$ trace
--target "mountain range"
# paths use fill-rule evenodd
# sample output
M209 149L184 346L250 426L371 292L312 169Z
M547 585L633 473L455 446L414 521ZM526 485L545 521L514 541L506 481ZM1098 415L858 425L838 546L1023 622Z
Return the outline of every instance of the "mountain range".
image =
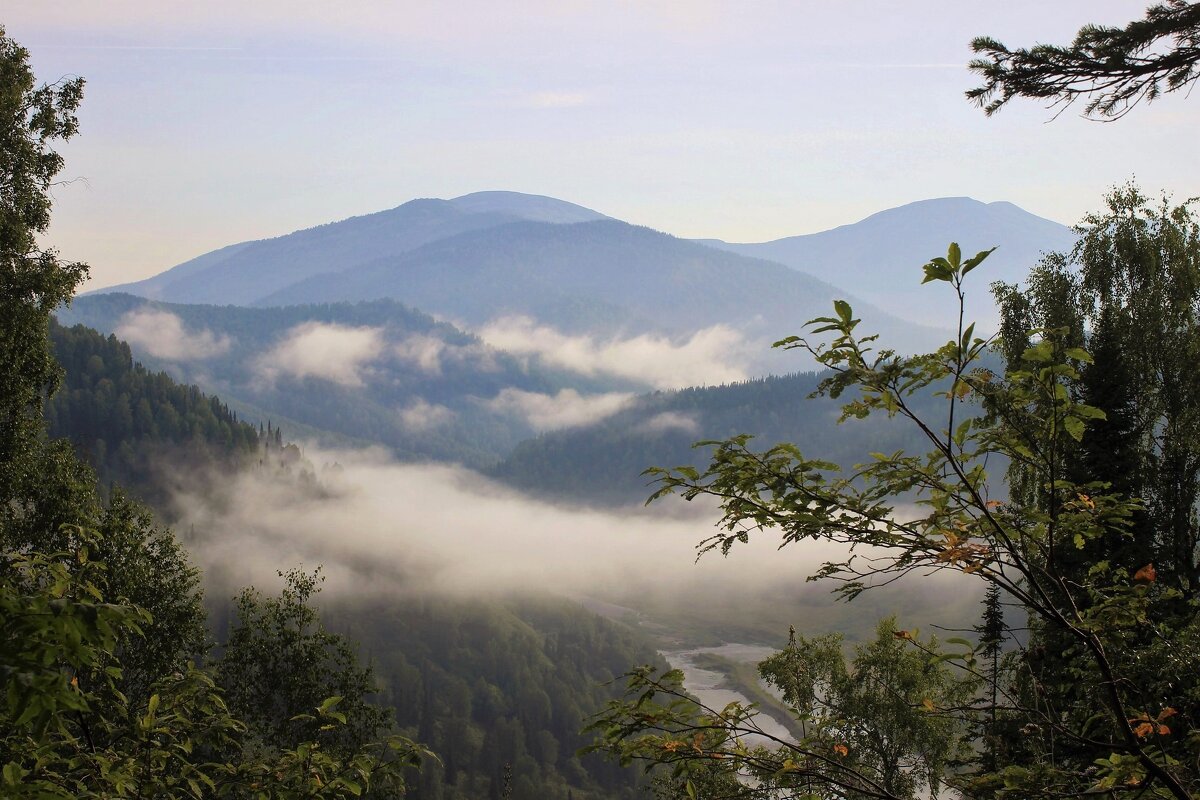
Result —
M967 252L998 246L968 299L968 316L989 325L995 318L986 282L1019 280L1044 251L1069 249L1075 238L1071 229L1004 202L984 203L968 198L945 198L911 203L829 231L757 243L729 243L714 239L688 241L608 217L584 207L553 198L509 192L480 192L448 200L418 199L386 211L336 222L265 240L235 244L197 257L144 281L102 289L177 303L264 306L392 298L421 310L474 327L517 314L563 331L613 336L650 331L682 336L719 324L730 325L763 342L796 332L803 320L826 313L833 298L848 297L868 323L904 348L939 344L942 334L918 326L947 327L954 314L944 287L921 287L921 265L957 240Z
M482 192L448 200L418 199L393 209L207 253L147 280L82 296L60 317L128 340L136 359L219 395L244 417L284 419L301 436L330 432L343 443L381 443L400 458L446 460L484 468L515 485L579 499L627 499L642 490L636 474L651 462L684 456L692 440L744 432L808 441L829 425L829 410L794 406L802 391L793 380L635 399L638 392L741 382L754 376L792 373L814 366L797 352L771 351L768 342L801 331L805 320L828 313L834 299L849 296L866 332L880 332L888 345L905 351L944 343L949 331L913 322L953 318L944 285L920 286L920 265L956 238L968 253L999 243L968 298L968 317L995 321L986 286L991 280L1017 281L1042 251L1071 247L1073 231L1008 204L949 198L912 203L830 231L755 244L684 240L553 198L507 192ZM588 464L611 466L600 487L570 468L569 453L591 452Z

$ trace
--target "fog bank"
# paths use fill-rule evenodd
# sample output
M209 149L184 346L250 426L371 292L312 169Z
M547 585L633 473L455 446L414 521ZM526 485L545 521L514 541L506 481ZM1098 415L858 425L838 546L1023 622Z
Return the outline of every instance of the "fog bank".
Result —
M323 565L328 595L438 593L469 597L534 590L623 601L635 595L678 598L701 595L735 617L739 608L760 607L771 593L782 604L803 591L809 604L832 605L827 594L832 584L805 587L804 579L824 561L840 557L842 548L809 542L778 549L778 538L767 532L734 549L727 558L712 553L696 561L696 544L715 533L716 506L666 497L647 512L636 508L602 511L565 507L531 499L469 470L446 465L397 463L380 450L330 451L307 446L305 455L319 468L316 482L255 470L214 481L203 495L183 493L176 498L181 530L190 531L188 543L218 593L249 584L274 588L277 569ZM910 581L906 592L942 594L952 591L949 577Z

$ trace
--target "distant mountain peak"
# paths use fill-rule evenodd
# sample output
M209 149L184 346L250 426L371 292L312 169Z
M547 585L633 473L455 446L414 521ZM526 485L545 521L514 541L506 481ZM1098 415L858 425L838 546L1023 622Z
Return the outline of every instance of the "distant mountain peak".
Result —
M897 224L912 224L919 221L936 221L942 225L951 225L956 223L994 225L1021 217L1026 224L1061 227L1059 223L1039 217L1008 201L984 202L968 196L953 196L923 199L873 213L856 223L840 226L832 230L842 230L859 226L869 226L874 223L893 222ZM819 236L830 232L825 231L808 236Z
M475 192L446 201L459 210L470 213L495 213L508 214L532 221L566 224L607 219L611 217L579 205L548 196L522 193L513 191L491 190Z
M1044 252L1070 250L1076 237L1069 227L1031 213L1008 201L985 203L974 198L961 196L924 199L876 212L854 223L815 233L797 235L766 242L736 244L704 239L704 244L748 256L774 261L806 272L835 285L851 287L856 295L918 324L944 318L956 301L944 286L921 286L921 265L934 256L945 254L948 243L956 240L966 253L998 247L972 285L967 300L967 316L992 330L998 317L988 285L989 281L1020 282Z

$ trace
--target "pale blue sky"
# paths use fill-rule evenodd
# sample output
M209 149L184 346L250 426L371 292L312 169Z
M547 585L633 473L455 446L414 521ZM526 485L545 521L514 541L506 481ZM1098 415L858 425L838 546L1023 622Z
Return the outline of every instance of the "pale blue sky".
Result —
M215 247L388 208L414 198L500 188L551 195L678 235L756 241L825 229L912 200L955 195L1008 201L1067 224L1098 205L1106 188L1133 175L1147 190L1171 190L1179 199L1200 193L1200 161L1196 154L1200 99L1171 95L1111 125L1083 121L1071 110L1057 119L1035 103L1016 104L989 120L964 100L970 37L988 33L1012 45L1067 41L1084 21L1119 24L1142 14L1149 0L825 2L440 2L217 0L187 4L145 0L14 0L0 18L10 35L29 48L41 79L77 74L88 78L81 135L66 147L68 184L56 189L58 208L50 239L67 256L92 263L94 287L145 277Z

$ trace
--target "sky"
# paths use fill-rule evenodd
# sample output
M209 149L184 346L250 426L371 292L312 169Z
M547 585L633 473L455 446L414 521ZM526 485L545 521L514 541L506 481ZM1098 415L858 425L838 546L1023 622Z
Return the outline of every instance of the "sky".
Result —
M1012 46L1068 42L1084 22L1120 25L1143 14L1148 0L827 2L551 0L417 3L400 0L216 0L186 4L146 0L11 0L0 22L28 50L40 81L78 74L88 80L79 136L60 148L67 159L47 244L93 267L89 289L144 278L212 249L393 207L416 197L452 197L474 191L500 189L550 195L680 236L760 241L826 229L911 201L949 195L1006 201L1067 224L1100 207L1105 190L1132 177L1150 192L1168 191L1180 200L1200 193L1200 160L1194 154L1200 99L1172 94L1116 123L1091 123L1070 108L1058 117L1033 101L1017 102L990 119L962 97L976 83L966 68L972 36L988 34Z

